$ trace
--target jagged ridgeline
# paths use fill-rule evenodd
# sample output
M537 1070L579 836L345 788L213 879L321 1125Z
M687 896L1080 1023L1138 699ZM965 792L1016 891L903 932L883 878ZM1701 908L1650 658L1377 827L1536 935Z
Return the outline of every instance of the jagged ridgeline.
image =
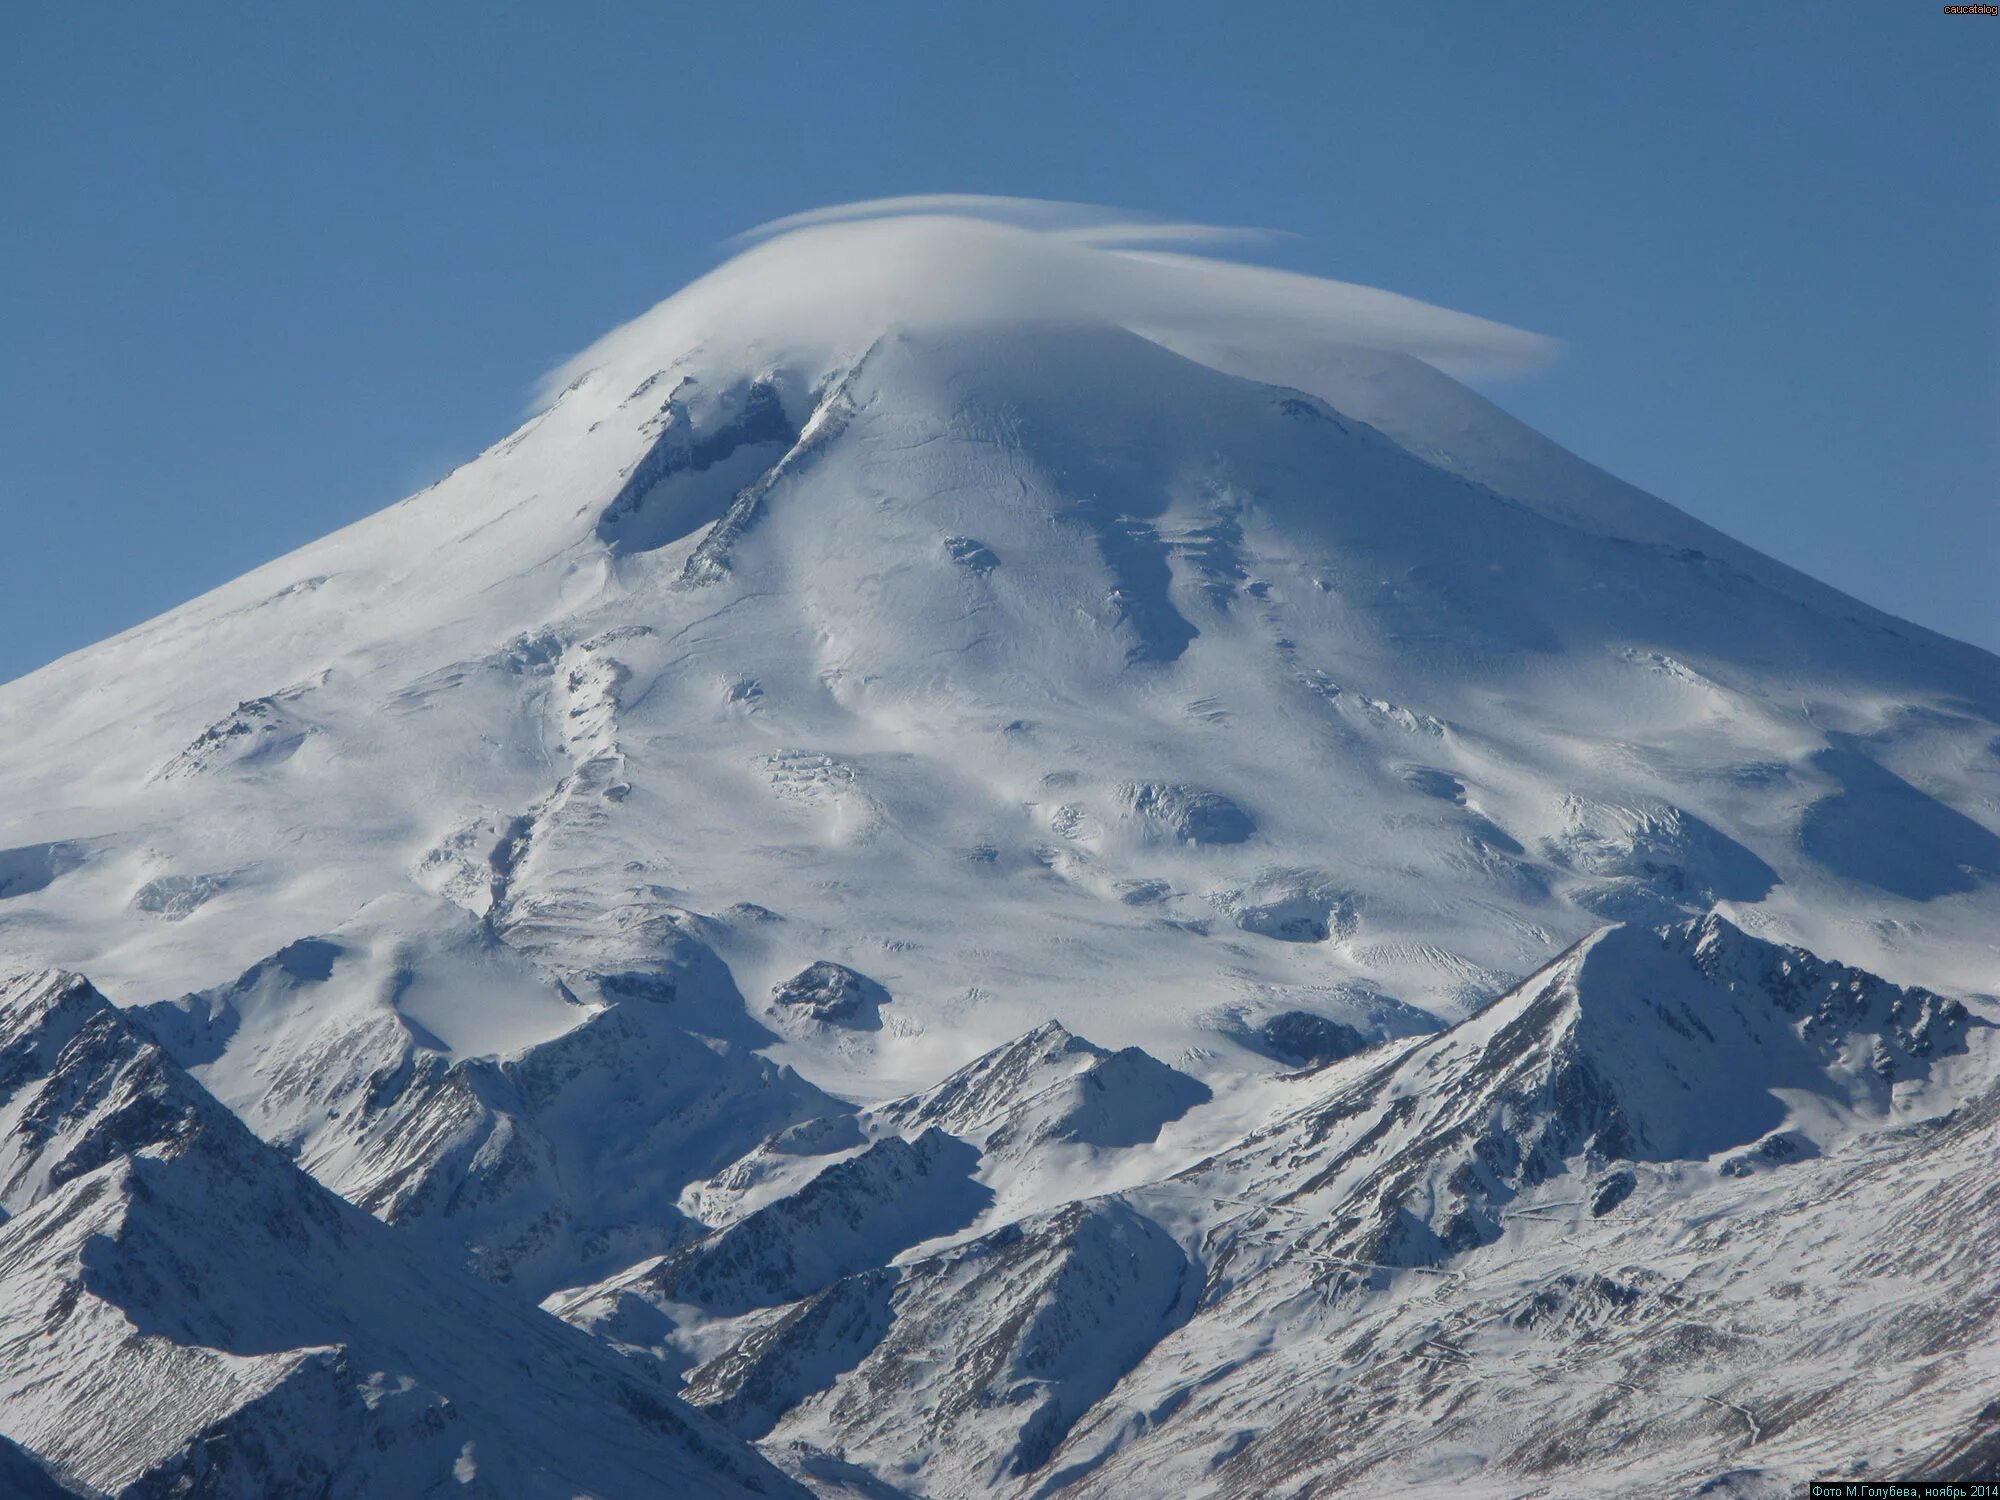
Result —
M434 487L173 612L0 690L0 1067L0 1491L100 1496L995 1497L1709 1493L1749 1500L1834 1474L1978 1475L1996 1459L1994 931L2000 930L2000 663L1823 587L1556 449L1445 374L1533 339L1385 294L962 218L918 216L805 228L761 245L576 359L526 426Z

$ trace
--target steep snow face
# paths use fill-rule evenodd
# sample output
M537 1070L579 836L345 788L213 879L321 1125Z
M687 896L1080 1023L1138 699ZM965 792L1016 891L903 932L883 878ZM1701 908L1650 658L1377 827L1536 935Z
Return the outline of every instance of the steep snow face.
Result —
M0 984L0 1325L0 1409L11 1437L89 1492L124 1496L424 1494L478 1478L477 1494L551 1500L579 1493L693 1492L736 1496L794 1494L781 1476L588 1340L417 1254L417 1247L332 1195L253 1136L77 975L44 972Z

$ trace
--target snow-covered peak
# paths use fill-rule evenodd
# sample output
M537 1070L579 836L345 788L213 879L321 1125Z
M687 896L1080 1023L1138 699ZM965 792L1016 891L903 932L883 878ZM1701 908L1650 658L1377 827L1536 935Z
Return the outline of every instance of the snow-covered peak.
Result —
M906 1130L934 1125L963 1136L978 1136L1005 1120L1009 1113L1055 1084L1085 1072L1109 1055L1105 1050L1067 1030L1059 1021L1051 1020L973 1060L920 1095L890 1102L882 1108L883 1117Z

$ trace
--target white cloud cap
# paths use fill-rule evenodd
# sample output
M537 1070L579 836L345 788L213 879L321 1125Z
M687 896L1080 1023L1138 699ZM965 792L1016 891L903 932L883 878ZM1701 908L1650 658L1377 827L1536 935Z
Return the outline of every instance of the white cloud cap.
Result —
M1549 338L1375 288L1158 247L1239 242L1271 232L1138 219L1095 206L975 195L926 195L833 206L774 220L737 239L749 247L671 298L603 338L552 373L544 389L559 388L591 368L658 366L689 350L729 348L764 364L826 367L857 354L886 330L1029 321L1088 321L1118 325L1233 374L1310 388L1316 363L1336 350L1360 348L1409 354L1453 375L1492 375L1539 366L1557 351Z

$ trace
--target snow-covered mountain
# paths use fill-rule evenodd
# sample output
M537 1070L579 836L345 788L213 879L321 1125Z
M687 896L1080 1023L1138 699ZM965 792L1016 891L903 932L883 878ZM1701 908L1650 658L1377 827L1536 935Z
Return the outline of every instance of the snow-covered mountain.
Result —
M0 994L0 1208L0 1346L8 1350L0 1391L11 1437L85 1492L126 1496L445 1493L570 1497L580 1492L786 1495L797 1491L623 1361L448 1265L329 1192L249 1131L78 975L50 972L10 982Z
M1667 1482L1750 1496L1809 1473L1985 1463L2000 1415L1990 1253L2000 877L2000 661L1835 593L1556 449L1445 374L1536 341L1383 293L972 219L928 215L813 224L768 240L575 359L526 426L428 490L165 616L0 689L0 972L82 971L9 986L0 1304L12 1309L0 1433L55 1482L122 1494L361 1493L782 1492L791 1480L821 1495L1241 1494L1278 1487L1578 1492ZM347 1459L359 1432L404 1469Z

